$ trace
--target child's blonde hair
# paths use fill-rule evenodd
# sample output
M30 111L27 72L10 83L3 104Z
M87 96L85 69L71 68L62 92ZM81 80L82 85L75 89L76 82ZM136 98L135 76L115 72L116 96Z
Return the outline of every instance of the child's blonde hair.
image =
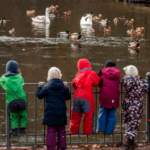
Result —
M60 70L56 67L51 67L48 72L48 74L47 81L48 81L54 78L59 78L60 80L62 75Z

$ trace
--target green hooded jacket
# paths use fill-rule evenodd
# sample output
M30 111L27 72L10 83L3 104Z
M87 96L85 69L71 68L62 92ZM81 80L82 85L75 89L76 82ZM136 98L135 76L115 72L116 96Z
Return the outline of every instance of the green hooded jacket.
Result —
M15 75L11 76L13 75L7 76L3 75L0 79L0 84L6 92L6 102L7 106L8 106L10 102L16 99L24 99L27 103L27 98L25 93L23 89L24 84L24 80L22 76L19 74Z

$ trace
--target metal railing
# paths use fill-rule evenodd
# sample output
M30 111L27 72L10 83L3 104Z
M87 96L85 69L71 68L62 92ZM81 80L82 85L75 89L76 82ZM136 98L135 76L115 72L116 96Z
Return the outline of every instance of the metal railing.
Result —
M40 105L39 105L38 109L43 108L40 110L44 111L39 113L41 117L44 113L45 102L45 98L42 105L41 104L41 100L37 100L36 96L35 96L37 89L38 84L36 83L26 83L25 86L25 91L27 95L27 99L28 105L27 110L28 118L29 119L31 114L34 114L34 121L32 118L32 122L35 124L29 127L29 125L30 121L28 120L28 126L27 124L26 134L19 134L19 132L17 137L11 137L10 136L10 126L9 113L7 107L6 108L6 134L0 134L0 141L2 137L7 142L0 142L0 146L6 146L8 149L12 146L24 146L41 145L45 145L46 143L46 127L45 125L41 125L43 129L40 129L40 133L38 133L37 128L37 119L40 117L37 117L38 113L37 112L37 106L39 102L40 101ZM99 144L99 143L103 144L118 143L122 142L124 132L123 129L124 129L122 120L121 111L121 102L123 98L123 93L124 93L122 84L120 81L120 101L119 116L117 116L120 120L118 124L119 128L120 126L120 131L118 132L114 131L114 133L110 136L103 134L105 135L100 135L96 133L97 121L98 111L98 107L99 103L98 98L99 92L97 87L96 87L94 92L93 92L95 96L95 108L94 129L94 134L90 135L83 135L82 131L81 131L76 135L74 135L70 134L69 129L69 122L71 118L71 109L72 99L67 103L67 107L69 116L69 118L67 114L68 121L68 125L66 127L67 133L66 131L67 142L68 146L70 144L76 145L77 144ZM139 133L137 137L137 142L150 142L150 131L149 126L150 128L149 118L150 114L149 110L150 106L149 99L150 101L150 91L147 95L146 100L146 118L146 130L143 131L139 131ZM35 97L34 98L34 103L35 109L33 112L33 107L29 113L28 109L30 100L29 96ZM140 140L139 138L139 134L145 134L147 138L145 139L147 140ZM74 92L71 87L71 83L69 83L69 89L71 93L72 97L74 93ZM150 86L150 71L148 74L147 72L148 82ZM30 86L32 86L32 91L34 85L34 92L30 92ZM30 127L31 128L36 130L35 131L31 133L31 131L29 132ZM40 125L41 124L42 124L42 121L38 121ZM0 95L4 95L4 93L0 93ZM117 134L118 138L114 138ZM20 139L24 139L21 141L20 143ZM18 138L14 140L13 142L14 138ZM32 100L33 102L33 97ZM32 137L31 139L29 138ZM40 136L40 141L39 139Z

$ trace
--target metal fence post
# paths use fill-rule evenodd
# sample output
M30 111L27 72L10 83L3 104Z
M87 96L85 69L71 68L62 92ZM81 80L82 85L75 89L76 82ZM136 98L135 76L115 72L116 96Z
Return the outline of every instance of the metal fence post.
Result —
M7 145L7 148L10 148L10 121L9 112L6 104L6 133L7 141L6 139L7 144L6 142Z
M149 101L150 101L150 90L149 90L149 92L147 93L147 142L150 143L150 122L149 122L149 117L150 117L150 102ZM147 77L147 80L150 87L150 72L147 72L146 77ZM150 88L149 89L150 89Z

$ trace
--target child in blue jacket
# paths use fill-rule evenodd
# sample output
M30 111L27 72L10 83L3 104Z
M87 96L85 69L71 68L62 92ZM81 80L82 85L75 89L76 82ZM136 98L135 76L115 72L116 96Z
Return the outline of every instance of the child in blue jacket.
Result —
M42 100L45 96L46 98L46 104L44 113L44 117L43 124L46 125L47 125L47 135L46 140L47 150L55 150L55 146L57 145L57 149L61 150L65 150L66 148L66 137L65 126L67 123L66 111L67 109L66 105L65 100L69 100L71 97L69 90L64 84L62 80L61 81L61 76L62 76L61 72L58 68L54 67L51 67L48 73L48 79L47 77L48 83L42 88L43 87L38 87L37 97ZM58 141L56 145L56 142L56 133L58 136ZM39 85L41 86L42 83L40 81Z

